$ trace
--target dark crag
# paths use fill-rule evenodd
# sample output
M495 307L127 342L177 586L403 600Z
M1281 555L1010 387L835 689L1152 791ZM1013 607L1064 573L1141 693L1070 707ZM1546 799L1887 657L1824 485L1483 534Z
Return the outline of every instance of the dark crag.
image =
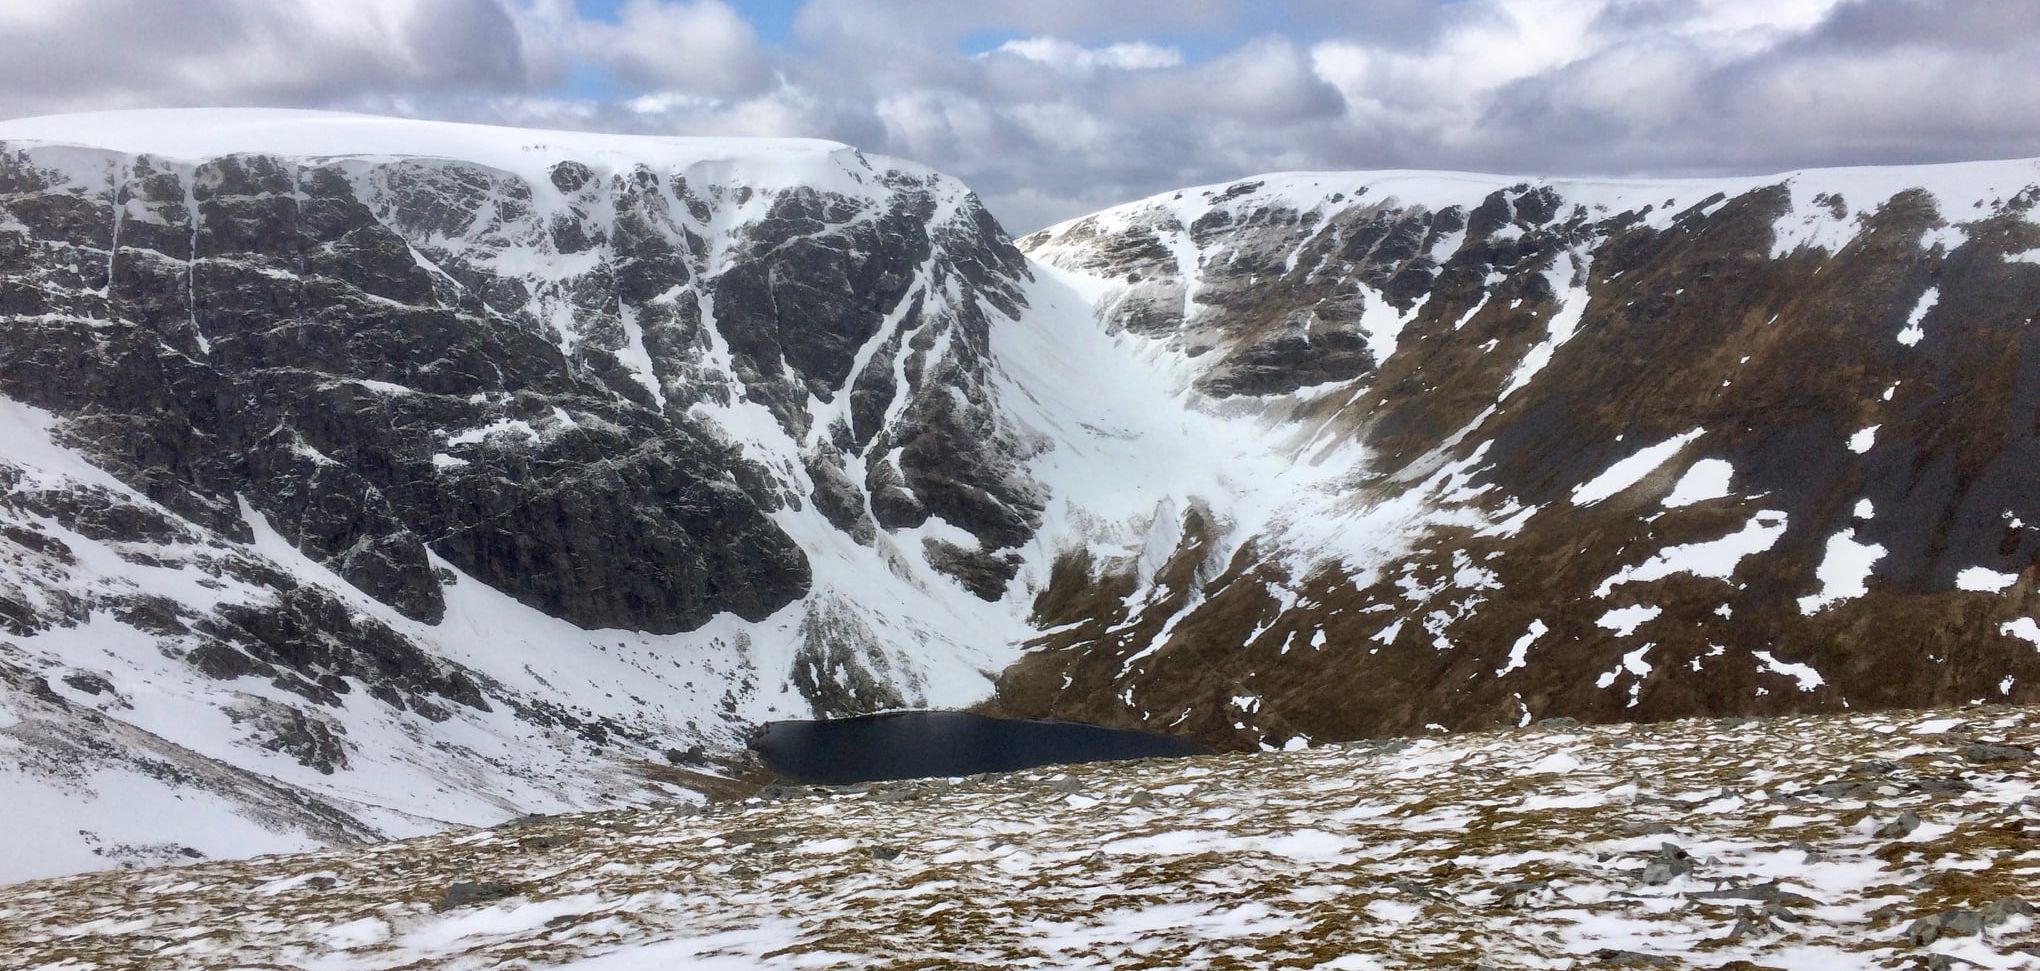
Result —
M1209 754L1208 748L1186 739L1075 723L1003 719L952 711L912 711L816 721L782 721L767 723L752 736L750 745L776 773L804 782L832 785L914 778L947 777L1018 770L1045 765Z

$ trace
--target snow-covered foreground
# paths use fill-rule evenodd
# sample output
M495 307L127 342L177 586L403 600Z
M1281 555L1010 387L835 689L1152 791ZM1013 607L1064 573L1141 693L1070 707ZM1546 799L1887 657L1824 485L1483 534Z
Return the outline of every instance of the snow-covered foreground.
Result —
M2040 712L1977 707L1956 711L1594 727L1542 725L1516 731L837 790L804 790L712 806L554 817L361 849L59 879L0 889L0 948L10 967L579 968L1073 968L1736 967L1753 968L2040 967L2040 937L2024 899L2040 888Z

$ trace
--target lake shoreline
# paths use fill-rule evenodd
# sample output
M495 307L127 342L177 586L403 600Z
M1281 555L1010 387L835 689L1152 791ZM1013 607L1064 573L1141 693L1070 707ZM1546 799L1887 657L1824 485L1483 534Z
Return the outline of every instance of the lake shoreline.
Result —
M860 783L965 776L1057 765L1212 754L1210 749L1190 739L1081 723L1002 718L963 711L915 710L832 719L774 721L760 726L750 739L750 747L772 771L794 782L817 785L851 785Z

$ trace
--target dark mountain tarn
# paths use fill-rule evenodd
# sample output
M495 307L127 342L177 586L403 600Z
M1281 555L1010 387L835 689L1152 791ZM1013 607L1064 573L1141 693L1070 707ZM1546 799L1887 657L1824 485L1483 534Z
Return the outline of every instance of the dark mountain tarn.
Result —
M915 778L950 777L1019 770L1046 765L1188 756L1210 753L1208 748L1186 739L1077 723L1004 719L953 711L908 711L820 721L781 721L768 723L754 734L749 744L775 772L805 783L835 785Z

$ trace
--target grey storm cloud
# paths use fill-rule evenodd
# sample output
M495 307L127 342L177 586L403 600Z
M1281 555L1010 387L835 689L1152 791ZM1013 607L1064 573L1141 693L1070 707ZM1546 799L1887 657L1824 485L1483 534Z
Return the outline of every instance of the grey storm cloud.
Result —
M1604 51L1500 89L1481 115L1487 138L1479 160L1517 158L1543 169L1563 170L1580 164L1580 152L1562 144L1589 145L1605 167L1618 172L1746 171L1827 165L1931 162L2040 154L2040 34L2026 0L1965 0L1959 3L1881 0L1842 4L1811 28L1743 56L1715 57L1691 37L1660 33L1647 48ZM1649 63L1634 64L1640 50ZM1633 83L1640 73L1651 83Z
M534 76L516 20L497 0L313 0L31 0L0 4L0 116L140 106L343 104L369 97L528 86Z
M0 3L0 116L154 105L316 106L526 125L665 133L821 136L924 161L968 180L1016 231L1151 193L1273 170L1429 167L1549 174L1701 174L1843 164L2040 155L2040 30L2030 0L1297 0L1269 5L1235 0L1035 0L1029 3L811 0L795 15L790 36L769 43L725 0L625 0L612 20L586 20L565 0L42 0ZM562 83L578 65L607 70L623 89L608 99L564 94Z

